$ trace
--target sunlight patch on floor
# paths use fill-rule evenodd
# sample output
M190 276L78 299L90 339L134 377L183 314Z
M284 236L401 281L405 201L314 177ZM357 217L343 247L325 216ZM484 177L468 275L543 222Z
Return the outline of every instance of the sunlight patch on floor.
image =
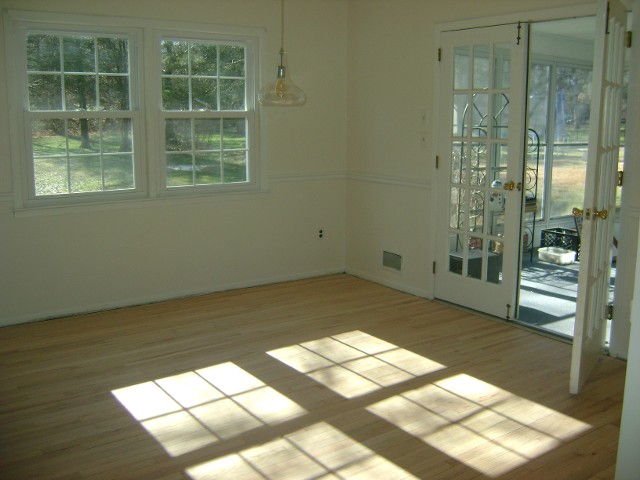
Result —
M361 331L354 331L269 351L268 354L346 398L353 398L424 375L443 369L445 366Z
M386 399L369 406L367 410L460 462L490 477L498 477L552 450L563 442L588 430L589 425L468 375L460 374L433 383Z
M193 480L209 480L225 478L235 478L263 480L267 479L274 480L336 479L357 478L364 480L397 479L413 479L417 478L325 422L320 422L258 446L246 449L187 469L186 473Z
M232 438L256 428L278 424L305 415L307 411L274 389L236 365L229 362L202 369L114 390L111 392L118 400L141 425L150 434L160 443L168 454L174 457L197 450L218 441Z

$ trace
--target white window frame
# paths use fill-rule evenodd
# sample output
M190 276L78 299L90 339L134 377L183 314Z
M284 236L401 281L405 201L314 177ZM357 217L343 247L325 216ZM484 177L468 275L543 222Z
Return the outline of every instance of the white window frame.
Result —
M102 17L87 15L68 15L11 10L5 13L6 58L8 73L7 83L11 123L10 138L13 163L14 191L14 212L19 215L71 207L90 210L97 206L117 205L121 208L133 202L146 202L167 198L254 193L265 190L265 176L261 175L259 117L256 103L261 47L265 33L264 29L141 19L125 17ZM45 196L35 196L30 121L36 113L28 111L28 87L25 48L27 31L32 29L60 34L121 35L129 38L131 109L136 186L134 190L98 192ZM162 112L162 105L160 38L170 37L244 45L246 50L246 111L216 112L210 115L247 117L248 182L167 188L164 142L164 118L193 112ZM90 111L88 117L97 118L113 114ZM78 112L58 112L61 116L78 117Z

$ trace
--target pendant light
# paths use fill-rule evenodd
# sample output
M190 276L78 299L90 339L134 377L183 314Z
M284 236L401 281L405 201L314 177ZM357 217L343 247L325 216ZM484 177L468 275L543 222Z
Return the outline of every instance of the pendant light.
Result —
M279 52L280 62L277 68L277 74L275 82L270 83L259 90L258 97L259 103L263 106L302 106L306 101L306 95L299 87L295 85L289 74L286 55L284 48L284 0L281 0L281 47Z

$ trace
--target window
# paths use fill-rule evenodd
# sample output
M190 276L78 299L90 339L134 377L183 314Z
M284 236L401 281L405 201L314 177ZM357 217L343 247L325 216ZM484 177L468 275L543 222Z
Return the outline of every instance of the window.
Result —
M10 23L7 40L16 69L10 83L11 96L20 118L12 135L16 156L16 206L23 207L73 204L188 194L251 190L258 186L257 116L255 110L255 58L259 37L252 31L197 25L138 21L131 19L111 19L112 25L106 26L103 18L55 16L13 11L9 13Z
M591 68L559 62L534 61L530 67L529 96L529 127L535 130L540 138L540 158L538 184L538 218L543 218L547 216L541 208L548 203L543 200L548 194L549 218L552 219L571 215L572 208L582 203L586 171L591 93Z
M33 195L37 197L135 189L135 175L133 150L131 96L130 92L129 39L125 37L114 37L85 34L53 34L29 30L26 36L27 95L27 116L30 129L32 157Z
M225 184L246 182L249 178L248 163L248 117L246 87L246 48L241 45L210 43L179 40L162 40L160 44L162 67L162 96L166 168L166 186L170 188L190 186Z

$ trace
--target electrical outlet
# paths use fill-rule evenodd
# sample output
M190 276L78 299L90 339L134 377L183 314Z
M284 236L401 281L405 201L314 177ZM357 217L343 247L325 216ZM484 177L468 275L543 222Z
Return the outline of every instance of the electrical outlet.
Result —
M324 229L320 228L318 231L318 239L324 239L324 235L325 235Z

